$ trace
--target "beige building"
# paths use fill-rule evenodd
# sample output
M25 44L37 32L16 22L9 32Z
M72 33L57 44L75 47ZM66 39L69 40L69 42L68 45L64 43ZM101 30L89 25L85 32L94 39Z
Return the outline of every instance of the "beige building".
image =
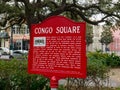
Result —
M19 25L15 25L8 29L6 32L8 32L9 38L7 39L0 39L1 40L0 42L0 46L4 47L13 48L15 50L28 50L29 46L29 39L30 39L28 26L25 24L24 24L20 27ZM93 43L88 47L88 51L95 51L96 49L98 50L102 49L102 46L100 42L99 42L101 34L101 33L103 30L103 26L93 26L93 35L94 35L93 39ZM104 49L104 46L103 47Z
M6 38L2 37L0 39L0 47L5 47L9 48L13 50L28 50L29 46L28 47L29 43L29 39L30 39L28 26L25 24L20 25L22 26L16 25L15 25L11 27L5 31L2 31L8 34L6 35L10 36L9 37L5 39ZM2 33L0 34L3 35Z
M20 27L19 25L15 25L5 31L0 31L0 47L4 47L11 48L12 45L12 49L17 50L28 50L29 48L29 41L30 39L28 26L25 24L24 24ZM87 50L90 51L101 50L105 51L105 45L102 45L99 41L101 37L101 34L103 30L103 26L99 25L100 26L94 26L93 24L93 43L90 45L89 46ZM116 50L120 50L120 49L118 49L120 45L120 40L118 44L118 38L117 41L113 40L115 41L108 46L110 50L110 51L114 51L115 52L115 48L117 48ZM113 33L115 38L118 36L119 39L120 31L117 31ZM116 33L119 35L114 34ZM7 38L4 37L6 36Z
M119 55L120 55L120 26L113 26L115 27L111 28L113 35L113 41L110 45L109 43L109 48L111 52L111 53L115 53Z
M89 51L95 51L96 49L99 50L103 50L105 53L105 45L102 45L99 41L101 37L101 33L102 33L104 29L103 26L93 26L93 34L94 38L93 36L93 42L89 47ZM120 27L114 28L116 30L114 30L111 28L113 36L113 42L108 45L108 49L109 49L108 53L117 53L115 54L120 55Z
M101 25L98 26L96 25L97 26L93 25L93 43L88 47L88 51L102 50L105 51L105 46L100 43L99 41L101 37L101 34L103 30L103 26Z

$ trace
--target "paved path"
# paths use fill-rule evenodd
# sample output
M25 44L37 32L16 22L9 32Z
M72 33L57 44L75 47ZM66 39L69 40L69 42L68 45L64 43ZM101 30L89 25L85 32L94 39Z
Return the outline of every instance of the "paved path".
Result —
M110 72L110 86L115 87L120 87L120 68L113 68L115 69L111 69Z

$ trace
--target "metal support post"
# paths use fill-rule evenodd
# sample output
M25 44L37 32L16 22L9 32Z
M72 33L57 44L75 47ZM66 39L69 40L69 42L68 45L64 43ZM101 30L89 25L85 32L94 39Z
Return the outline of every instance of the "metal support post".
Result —
M58 86L58 78L57 80L56 76L52 76L50 82L51 90L57 90Z
M57 90L57 88L51 88L51 90Z

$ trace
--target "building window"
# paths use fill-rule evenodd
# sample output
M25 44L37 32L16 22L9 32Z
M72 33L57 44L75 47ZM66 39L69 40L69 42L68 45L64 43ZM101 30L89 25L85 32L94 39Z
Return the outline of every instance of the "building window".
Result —
M13 26L12 29L13 34L29 34L29 30L27 25L25 24L21 25L23 26L15 25Z
M22 35L23 34L29 34L29 30L27 25L25 24L23 24L20 29Z
M21 43L22 45L21 40L16 40L18 41L14 42L14 50L21 50Z
M18 25L14 25L13 27L12 25L12 30L13 34L20 34L20 29Z
M28 48L29 42L29 40L16 40L14 43L14 50L28 50L29 46Z
M12 27L12 31L14 35L15 33L15 27Z

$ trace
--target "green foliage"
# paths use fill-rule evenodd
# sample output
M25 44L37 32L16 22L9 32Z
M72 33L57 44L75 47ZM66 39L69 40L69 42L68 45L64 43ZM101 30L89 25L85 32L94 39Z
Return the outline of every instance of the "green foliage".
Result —
M108 76L109 68L106 64L106 59L108 56L108 54L104 54L100 51L95 51L97 52L88 52L87 55L87 60L88 58L87 63L87 77L86 79L72 78L68 79L67 86L68 84L67 89L70 90L74 90L72 89L70 88L72 87L76 88L75 90L79 90L81 87L81 90L93 90L91 87L91 89L87 88L92 85L90 84L94 85L95 89L94 90L103 90L105 83L105 82L108 83L110 82L107 82L108 80Z
M28 74L27 71L27 61L25 60L16 60L6 61L0 60L0 90L50 90L49 84L49 80L43 77L44 76ZM77 79L72 78L67 80L69 80L66 85L67 85L66 88L69 88L68 90L72 90L74 88L70 88L71 87L78 88L83 88L83 90L86 88L88 88L89 84L92 84L90 83L91 81L93 85L94 84L97 89L95 90L99 90L99 89L104 87L104 82L107 82L108 78L109 66L112 67L119 67L120 65L120 57L112 53L113 54L102 53L102 52L97 50L96 52L88 52L87 55L87 60L88 58L87 65L87 77L88 78L84 79L75 78ZM65 90L65 87L65 86L60 85L58 89L59 90Z
M94 52L89 52L87 56L88 56L88 64L90 60L90 62L95 61L94 63L97 62L100 64L101 63L103 63L105 66L114 68L115 67L120 67L120 56L119 56L114 53L110 54L106 53L102 53L101 51L98 51Z
M112 42L113 42L113 38L112 33L110 30L110 28L106 27L103 28L106 29L102 32L100 41L101 43L106 45L106 46Z
M107 77L106 74L108 71L108 67L106 65L106 59L108 56L108 54L104 54L100 51L96 51L98 52L89 52L87 56L88 56L88 62L87 66L88 70L87 68L88 72L88 75L96 78L98 77L102 79Z
M116 88L116 90L120 90L120 86L119 88Z
M79 0L30 0L32 1L26 0L0 0L0 14L6 14L6 16L3 16L3 17L5 21L4 23L7 24L8 22L12 25L16 23L18 23L18 21L20 21L22 22L18 24L24 23L21 21L25 20L30 28L31 23L32 24L38 23L40 22L47 18L47 17L57 15L64 15L69 17L74 20L79 21L81 20L91 24L98 25L98 23L105 22L109 24L109 23L113 23L118 22L120 18L120 13L119 15L120 9L119 10L120 6L119 0L85 0L87 1ZM101 15L103 16L98 19L92 17L96 16L97 15ZM2 24L0 25L4 27L7 25L2 25ZM93 18L91 19L90 19L91 17Z
M92 42L93 44L93 30L91 25L87 24L86 37L86 41L88 47Z
M113 53L111 54L106 58L106 62L107 66L114 67L120 67L120 56L117 56L117 55Z
M61 84L58 88L58 90L66 90L64 86L62 85Z
M105 90L107 89L112 90L105 86L107 83L109 86L109 74L108 74L110 70L110 67L119 67L120 65L120 57L114 54L103 53L102 51L98 50L95 51L97 52L88 52L87 55L87 78L85 79L73 78L69 78L67 82L67 90L73 90L74 87L76 89L74 90L79 90L81 87L81 90ZM88 87L92 85L91 84L95 86L91 88L92 87Z
M1 70L0 75L0 90L36 90L40 89L38 90L43 90L43 88L47 87L48 79L44 78L43 76L37 75L32 75L28 74L27 69L27 61L23 60L25 61L20 60L22 61L17 60L7 61L2 61L1 59L0 64L0 72Z

